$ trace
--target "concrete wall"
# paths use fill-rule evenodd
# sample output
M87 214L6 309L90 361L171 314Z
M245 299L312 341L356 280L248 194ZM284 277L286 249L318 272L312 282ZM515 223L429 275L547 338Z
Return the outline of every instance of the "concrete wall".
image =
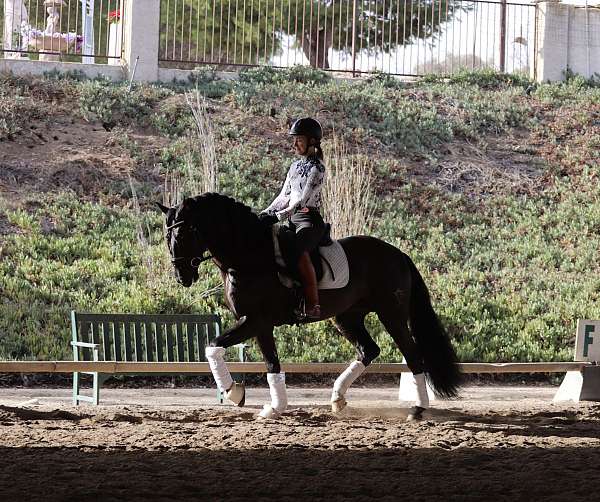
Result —
M183 81L184 82L188 81L195 71L189 70L167 68L158 68L158 81L163 82ZM238 76L237 72L214 72L217 79L224 80L236 80Z
M557 2L542 2L538 4L537 20L536 63L536 81L558 81L564 79L564 73L569 69L588 78L600 72L600 7L578 7Z
M24 59L4 59L0 58L0 73L12 73L19 76L32 75L40 76L47 72L57 71L62 73L78 71L83 73L89 78L94 78L103 76L115 81L123 80L126 76L125 72L121 66L61 62L39 61Z

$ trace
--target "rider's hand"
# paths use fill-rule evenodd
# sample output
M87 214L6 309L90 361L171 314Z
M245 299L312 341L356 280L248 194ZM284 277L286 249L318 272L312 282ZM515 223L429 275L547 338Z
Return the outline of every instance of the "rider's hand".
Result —
M272 225L278 222L278 221L277 217L269 213L265 212L261 212L258 216L261 222Z

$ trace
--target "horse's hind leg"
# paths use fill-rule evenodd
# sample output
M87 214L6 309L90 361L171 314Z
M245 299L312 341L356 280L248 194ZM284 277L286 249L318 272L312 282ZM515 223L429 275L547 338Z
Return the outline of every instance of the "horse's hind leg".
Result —
M353 361L349 366L335 381L331 397L332 409L335 413L341 411L346 405L345 394L352 383L363 373L365 369L380 353L380 349L368 332L364 325L365 312L348 312L335 317L335 321L336 327L342 335L355 345L358 355L357 360Z
M425 379L423 358L420 352L419 347L410 333L408 325L409 307L406 302L400 302L396 295L390 295L390 297L383 301L377 310L377 314L380 320L399 348L406 360L408 366L411 371L417 390L417 399L415 403L415 407L411 410L408 419L412 420L421 418L423 412L429 405L429 401Z

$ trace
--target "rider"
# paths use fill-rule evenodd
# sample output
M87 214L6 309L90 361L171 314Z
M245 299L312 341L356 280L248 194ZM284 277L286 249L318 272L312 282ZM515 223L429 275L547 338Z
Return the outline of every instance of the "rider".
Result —
M321 191L325 176L325 167L323 161L323 154L320 144L323 134L321 124L313 118L300 118L293 123L288 134L293 137L294 152L302 158L291 164L281 192L263 212L277 217L278 221L285 221L296 233L298 264L298 269L303 287L305 300L304 312L298 312L299 318L312 320L319 319L321 315L315 270L312 264L309 253L317 247L325 231L325 225L320 213L321 201Z

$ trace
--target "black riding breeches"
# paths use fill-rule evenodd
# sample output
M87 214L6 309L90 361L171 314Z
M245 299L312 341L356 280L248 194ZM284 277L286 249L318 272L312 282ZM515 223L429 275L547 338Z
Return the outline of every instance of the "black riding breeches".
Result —
M317 248L324 234L326 227L321 215L317 209L309 208L308 210L304 209L297 210L289 219L288 223L291 229L295 231L296 235L296 249L298 258L305 252L310 252Z

